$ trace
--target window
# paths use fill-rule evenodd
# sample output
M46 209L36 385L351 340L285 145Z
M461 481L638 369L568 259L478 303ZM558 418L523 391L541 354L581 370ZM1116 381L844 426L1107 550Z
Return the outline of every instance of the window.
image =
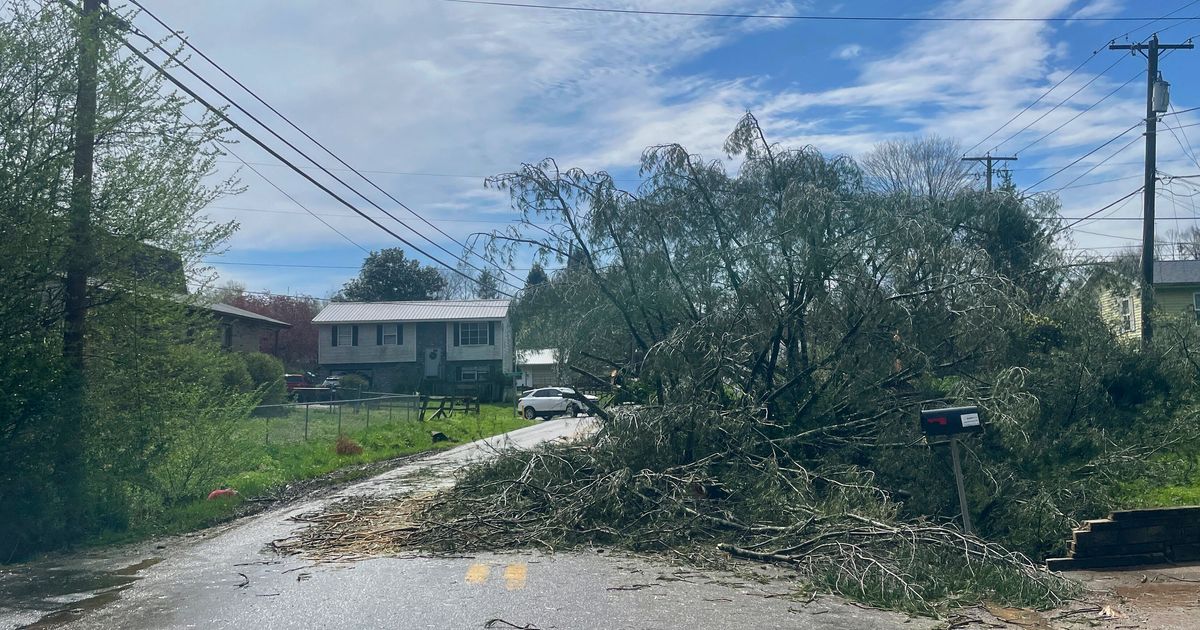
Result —
M1200 324L1200 292L1198 292L1193 294L1193 304L1196 321L1199 326Z
M561 391L554 389L543 389L536 391L533 395L533 397L548 398L555 398L562 397Z
M481 382L487 380L490 370L488 366L469 366L460 368L460 381L465 382Z
M489 342L489 327L487 322L462 322L459 326L460 334L459 332L460 344L464 346L481 345L487 345Z
M221 344L223 349L231 349L233 345L233 328L231 324L221 324L222 332L222 339Z
M342 346L349 346L354 345L354 326L338 326L336 329L336 341L335 345Z
M1125 297L1119 299L1120 315L1120 328L1122 332L1129 332L1133 331L1132 301L1130 297Z
M382 325L383 330L382 337L382 341L383 345L399 345L399 339L398 328L402 325L394 325L388 324L386 325Z

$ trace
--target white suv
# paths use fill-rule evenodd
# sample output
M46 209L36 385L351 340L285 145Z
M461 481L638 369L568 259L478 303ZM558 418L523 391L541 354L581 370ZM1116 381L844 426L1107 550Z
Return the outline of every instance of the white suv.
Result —
M527 419L532 420L538 417L551 417L557 415L567 415L573 417L587 409L584 403L575 398L564 396L564 393L573 396L577 395L574 389L567 387L548 387L525 391L523 396L517 401L517 412ZM597 400L596 396L586 395L585 398L593 402Z

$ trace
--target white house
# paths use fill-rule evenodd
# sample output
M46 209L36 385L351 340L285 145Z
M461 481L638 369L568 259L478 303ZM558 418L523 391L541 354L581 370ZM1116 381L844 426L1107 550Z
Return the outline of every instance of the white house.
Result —
M486 398L498 398L510 383L514 365L513 333L507 300L477 300L469 301L349 302L331 302L312 320L318 327L319 364L334 374L355 373L367 378L376 391L437 393L475 393Z

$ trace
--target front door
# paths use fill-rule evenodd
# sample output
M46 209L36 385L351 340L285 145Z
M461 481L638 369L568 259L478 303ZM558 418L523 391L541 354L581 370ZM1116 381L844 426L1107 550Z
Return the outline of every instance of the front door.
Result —
M427 348L423 351L424 359L424 374L425 378L439 378L441 374L442 352L440 348Z

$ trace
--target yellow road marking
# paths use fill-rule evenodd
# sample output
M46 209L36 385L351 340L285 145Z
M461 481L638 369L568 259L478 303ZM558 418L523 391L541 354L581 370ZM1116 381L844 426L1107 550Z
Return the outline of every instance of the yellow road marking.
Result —
M487 580L490 569L488 565L484 564L474 563L468 568L465 579L467 583L476 584L483 584Z
M504 576L507 590L519 590L525 587L527 572L527 565L524 563L509 564L505 570Z

